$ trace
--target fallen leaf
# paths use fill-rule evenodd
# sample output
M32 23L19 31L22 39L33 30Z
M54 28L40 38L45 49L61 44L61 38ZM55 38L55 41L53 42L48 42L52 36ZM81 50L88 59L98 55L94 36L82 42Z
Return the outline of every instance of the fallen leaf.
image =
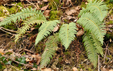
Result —
M0 17L0 22L4 20L4 18L2 17Z
M74 71L78 71L79 70L75 67L74 66L72 70Z
M85 33L84 32L83 30L79 30L76 35L77 36L81 36Z
M48 0L43 0L43 2L48 2Z
M47 9L49 5L47 5L43 7L42 6L41 10L46 10Z
M16 57L14 53L12 53L9 57L10 59L15 60Z
M52 71L52 69L50 68L45 68L40 71Z
M32 56L37 63L36 62L37 66L39 64L41 60L41 56L38 54L34 55L32 55Z
M111 71L113 71L113 69L108 70Z
M71 8L66 10L65 12L67 15L78 14L78 10L80 10L80 6L75 6L77 7L73 7Z
M53 30L53 32L55 32L59 29L59 25L57 25Z
M51 10L45 10L44 13L43 13L45 17L49 17L50 11Z
M104 67L100 69L102 70L100 71L109 71L109 69Z

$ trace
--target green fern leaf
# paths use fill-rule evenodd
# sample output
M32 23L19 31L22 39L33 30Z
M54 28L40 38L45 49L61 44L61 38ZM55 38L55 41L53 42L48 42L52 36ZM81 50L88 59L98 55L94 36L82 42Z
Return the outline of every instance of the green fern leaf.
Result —
M90 34L93 40L92 39L94 47L97 49L97 53L101 54L103 57L103 51L102 44L97 40L96 35L95 37L93 33Z
M55 21L50 21L43 23L39 29L40 32L38 34L35 41L35 45L38 45L36 44L51 33L49 32L53 32L52 31L57 24L58 23L60 22L57 20L53 20Z
M87 30L88 31L92 33L94 33L94 34L101 43L102 45L103 43L103 34L104 34L106 33L102 31L105 29L102 29L102 28L104 24L100 21L94 17L93 18L92 14L88 13L84 13L86 14L83 14L79 20L76 22L83 26L85 31ZM101 25L102 25L102 26L101 27Z
M99 2L95 1L93 2L91 1L87 4L86 9L84 7L82 11L81 9L79 16L80 16L85 13L87 12L92 13L92 15L99 19L100 21L104 21L103 20L107 15L107 11L106 10L108 9L106 5L102 2L98 1Z
M35 23L39 24L46 21L45 18L46 17L38 16L34 16L29 19L25 21L24 20L24 24L23 22L24 26L18 29L17 34L15 37L15 42L17 42L17 40L23 35L21 34L25 34L25 32L31 28L31 26L32 28ZM40 17L41 17L41 18L40 19Z
M21 12L14 14L10 15L10 16L5 18L1 23L0 21L0 26L7 25L7 24L11 24L11 22L15 22L14 23L18 20L19 22L21 18L23 20L26 19L28 17L36 15L36 14L39 15L39 14L43 16L41 17L45 17L41 14L44 14L40 12L42 11L37 11L35 8L34 11L31 7L31 9L27 8L25 10L24 8Z
M57 44L59 41L58 37L58 33L53 36L50 36L47 41L46 44L46 46L44 52L43 52L41 61L40 68L42 68L47 65L50 61L50 57L51 59L52 57L55 53L55 51L56 51L58 47Z
M93 40L90 35L91 34L85 34L84 38L83 39L84 45L87 52L88 59L93 63L94 67L96 67L97 66L98 56L96 47L93 45Z
M72 22L71 24L70 22L68 26L68 24L64 24L62 25L60 30L59 33L59 38L60 38L62 43L65 47L65 49L67 49L72 41L73 40L74 40L75 35L73 34L76 34L76 24Z

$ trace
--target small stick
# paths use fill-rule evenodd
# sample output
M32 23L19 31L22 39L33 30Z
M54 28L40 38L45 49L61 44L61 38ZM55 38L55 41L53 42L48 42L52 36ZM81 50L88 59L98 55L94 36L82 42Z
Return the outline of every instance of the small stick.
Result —
M100 56L98 54L98 71L100 71Z
M32 5L36 8L37 8L33 3L27 0L26 1Z

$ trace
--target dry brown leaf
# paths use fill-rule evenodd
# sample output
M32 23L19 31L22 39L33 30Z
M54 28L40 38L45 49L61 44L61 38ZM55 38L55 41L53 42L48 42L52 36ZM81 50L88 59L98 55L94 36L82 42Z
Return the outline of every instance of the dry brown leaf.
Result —
M77 11L73 8L69 9L68 9L64 12L68 15L72 15L73 13L77 13Z
M51 10L45 10L44 13L43 13L45 17L49 17L50 11Z
M49 5L47 5L43 7L42 6L41 10L46 10L47 9Z
M113 69L108 70L111 71L113 71Z
M26 58L26 62L30 62L31 60L32 59Z
M79 70L75 67L74 66L72 70L74 71L78 71Z
M9 57L11 60L15 60L16 56L13 52Z
M33 71L34 71L38 70L35 68L30 69Z
M59 29L59 25L57 25L53 30L53 32L55 32Z
M52 71L52 69L50 68L46 68L44 69L40 70L42 71Z
M41 60L41 56L38 54L34 55L32 55L32 56L37 63L36 62L37 66L39 64Z
M4 18L2 17L0 17L0 22L4 20Z
M48 0L43 0L43 2L48 2Z
M78 37L83 35L84 33L84 31L83 30L79 30L76 35L77 37L78 35Z
M100 69L102 70L100 71L109 71L109 69L104 67Z
M80 71L83 71L83 69L80 69Z

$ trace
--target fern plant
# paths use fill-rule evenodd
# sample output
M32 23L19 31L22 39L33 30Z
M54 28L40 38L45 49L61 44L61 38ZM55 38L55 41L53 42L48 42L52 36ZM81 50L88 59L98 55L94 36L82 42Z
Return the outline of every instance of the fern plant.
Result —
M87 8L82 8L82 9L79 14L79 18L77 22L79 24L84 28L85 33L83 37L83 40L85 48L87 52L87 55L88 57L95 67L96 67L97 63L98 54L101 54L103 57L103 51L102 47L104 38L105 33L106 35L105 27L105 23L104 25L103 20L107 14L107 9L106 5L102 2L98 1L91 1L89 0L89 2L86 7ZM28 30L36 23L38 24L42 23L42 24L39 29L39 32L37 36L35 41L35 45L37 45L40 41L46 37L48 37L52 32L52 31L57 25L57 24L61 22L59 20L47 21L42 12L35 9L30 9L26 8L28 9L24 9L19 13L18 13L11 15L4 20L5 21L0 22L0 26L10 24L11 22L15 22L13 23L20 21L20 19L25 20L24 22L23 20L23 27L19 28L15 37L15 41L16 41ZM44 53L42 54L42 58L40 68L42 68L47 65L57 49L57 44L59 41L60 40L62 44L63 46L64 44L65 49L67 49L72 41L73 41L77 32L76 29L76 24L72 22L68 24L65 24L61 25L59 32L58 32L54 35L49 37L46 43L46 45Z

